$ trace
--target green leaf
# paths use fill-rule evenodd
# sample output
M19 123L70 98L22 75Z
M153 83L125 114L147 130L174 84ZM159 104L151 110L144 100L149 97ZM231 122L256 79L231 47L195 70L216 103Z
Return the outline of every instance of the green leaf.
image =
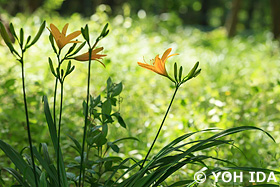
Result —
M126 125L124 121L119 112L117 112L112 115L115 116L117 119L119 124L124 128L126 128Z
M57 133L56 128L53 122L53 117L52 119L51 113L49 107L47 96L43 96L44 107L44 111L48 126L49 131L53 145L56 154L57 156L58 141L57 137ZM60 168L60 175L62 179L61 182L62 182L62 186L68 186L68 183L66 175L65 168L63 160L63 153L62 155L61 150L59 147L59 154L61 155L59 160Z
M188 149L181 154L175 157L172 158L175 158L171 161L169 162L171 163L169 167L165 170L168 171L165 176L166 178L174 172L179 168L183 166L181 164L177 165L176 165L172 168L173 163L177 164L179 160L183 159L184 158L188 155L195 151L202 150L201 147L205 146L206 144L215 140L219 138L221 138L228 135L240 132L247 130L259 130L264 132L265 133L274 141L273 137L270 134L263 130L259 128L252 126L244 126L240 127L236 127L228 129L216 134L209 138L200 142L193 146ZM208 148L208 146L207 146L203 148ZM149 164L151 165L151 161ZM167 174L168 176L166 176Z
M39 186L42 187L48 187L47 182L46 176L45 172L42 172L40 177L40 181Z
M154 183L159 177L163 177L159 182L163 181L178 169L185 165L187 161L181 162L181 160L188 157L192 160L203 164L202 160L208 158L215 159L220 161L227 162L227 161L206 156L200 156L194 157L192 153L202 149L203 148L209 148L209 146L216 146L212 142L219 142L215 144L217 145L223 143L227 143L228 141L217 140L219 139L232 134L248 130L260 130L266 134L274 141L273 137L265 131L259 128L252 126L243 126L241 127L237 127L228 129L216 134L205 140L201 140L194 145L189 148L185 151L180 151L180 153L172 157L168 157L169 161L165 164L159 167L150 174L149 175L145 175L149 170L149 169L154 167L158 160L162 158L162 155L166 154L177 148L171 147L172 144L174 145L186 138L197 132L187 134L173 142L165 147L148 162L145 167L140 170L136 174L131 176L130 178L123 181L120 186L125 186L126 184L130 184L126 186L131 186L135 185L140 186L140 184L144 186L148 186Z
M52 177L53 182L54 180L57 186L58 184L57 172L54 173L51 168L51 166L50 168L51 164L49 160L48 160L49 155L47 152L48 156L46 157L44 158L46 159L43 159L37 150L36 147L33 147L33 151L35 156L39 162L46 171L48 175L48 177L49 175L51 179ZM45 152L44 155L46 154ZM41 174L42 176L42 173Z
M111 78L109 77L107 80L107 97L109 97L109 95L111 88L113 85Z
M12 53L16 51L15 50L13 46L10 38L7 32L5 27L2 23L1 21L0 23L0 33L2 37L4 40L4 41Z
M104 162L108 161L106 162L110 161L114 162L118 162L124 160L120 157L115 156L112 156L103 158L97 160L96 163L100 163Z
M30 187L30 186L24 179L20 173L12 168L2 168L5 170L11 174L12 174L15 179L23 186L26 187Z
M71 53L75 48L77 44L78 43L74 43L69 49L67 53L66 52L67 55Z
M128 168L126 168L126 171L121 174L123 175L121 175L115 180L114 184L116 184L118 181L119 180L125 175L134 169L135 167L140 166L140 165L142 161L138 162L136 161L132 158L127 158L121 162L116 168L110 177L109 180L111 180L117 172L118 170L124 168L124 164L125 164L129 161L131 160L135 162L137 164L135 164ZM117 185L120 186L126 186L124 185ZM106 187L108 181L105 184ZM129 179L130 179L129 177L128 181L129 183Z
M98 145L96 146L101 146L107 143L107 139L106 138L101 131L96 129L95 131L89 133L87 137L87 142L91 147L94 144Z
M110 98L111 104L113 106L117 106L117 103L118 99L113 97Z
M24 38L24 32L22 27L20 30L20 45L23 46Z
M111 101L110 100L106 100L102 105L102 118L104 122L106 118L107 120L107 116L110 116L112 108L111 103Z
M109 31L108 29L107 31L108 25L108 24L107 22L105 26L104 26L102 31L98 38L95 40L99 41L108 35Z
M55 72L51 58L49 56L49 65L52 73L56 78L57 76Z
M103 29L101 33L103 37L104 37L104 36L107 32L108 24L107 22Z
M67 176L67 178L68 178L72 181L77 181L76 176L75 174L70 172L66 172Z
M66 71L67 76L68 75L71 67L71 60L69 60L67 66Z
M177 63L175 61L174 66L174 77L176 82L178 82L177 73Z
M101 96L99 94L99 96L95 98L91 97L90 102L91 100L91 109L95 108L99 103L100 105L101 100Z
M60 79L61 78L60 74L61 76L58 66L56 69L57 78Z
M72 73L74 71L75 67L76 66L72 66L72 68L70 69L68 74Z
M89 43L89 34L88 25L86 24L85 28L81 28L81 31L83 36L85 40Z
M79 150L78 151L81 156L81 154L82 150L81 152L82 148L79 142L73 137L69 135L68 136L74 143L77 149L75 150Z
M49 36L49 40L53 49L53 50L57 55L57 50L54 43L54 39L51 33Z
M105 144L107 143L107 139L106 138L102 132L101 132L95 137L94 141L95 139L94 143L99 147L100 147Z
M181 82L182 78L183 67L181 66L180 65L179 74L179 82Z
M27 38L26 45L27 46L29 43L31 39L31 38L30 34ZM25 48L26 48L27 47L25 47Z
M213 159L219 161L226 162L224 163L232 164L232 163L226 160L224 160L217 158L209 156L203 155L200 155L196 156L192 156L188 158L184 159L184 160L177 163L172 160L169 161L169 163L174 163L175 165L171 167L169 167L164 170L159 171L155 171L155 175L157 173L158 178L162 173L163 174L156 182L154 185L156 186L163 182L172 174L177 171L181 168L187 164L194 162L198 162L203 163L202 160L207 159ZM157 179L155 176L152 181L149 181L153 183ZM162 167L164 167L169 164L168 163L164 164L163 165ZM171 156L174 158L177 156L175 155L176 156ZM204 163L203 165L205 165Z
M53 164L52 163L48 150L47 144L45 143L41 143L40 145L42 146L43 156L46 161L48 164L49 165Z
M16 33L14 29L14 27L12 23L10 23L10 30L12 35L18 40L17 34Z
M195 77L199 75L201 71L201 69L197 70L194 74L193 77Z
M111 161L107 161L107 163L106 161L104 165L105 167L105 172L108 171L112 171L112 166L113 162Z
M87 42L84 42L81 44L80 45L73 53L69 55L70 56L68 57L73 56L79 52L84 46L86 43Z
M134 137L124 137L126 138L121 138L114 141L111 143L115 143L114 144L120 141L127 140L131 140L140 141L136 138Z
M28 48L33 45L38 41L42 34L45 28L46 22L45 20L41 25L34 39L33 40L27 47Z
M83 108L83 115L85 116L87 112L87 104L84 100L82 104Z
M102 125L102 132L105 137L107 136L108 132L108 127L107 123L103 124Z
M117 153L119 153L119 147L115 144L111 142L109 142L107 143L110 148L112 148L113 151Z
M112 97L117 96L121 93L123 88L122 83L121 81L118 85L117 83L115 87L114 87L111 95Z
M64 76L64 71L65 70L61 69L61 78L65 77Z
M184 82L192 78L193 78L194 75L197 68L198 68L199 64L199 62L196 62L196 63L193 68L192 68L188 74L184 79L186 78L186 80L184 80Z
M22 175L24 175L26 179L29 183L31 186L35 186L35 183L34 174L31 168L24 160L21 155L8 144L1 140L0 141L0 147L2 150L6 155L6 156L10 158L10 159L19 170L20 171Z
M117 172L118 170L122 168L122 165L123 167L125 163L132 159L133 158L127 158L121 162L114 171L106 182L105 185L106 187L108 183L111 179L112 179ZM117 181L116 179L115 184Z

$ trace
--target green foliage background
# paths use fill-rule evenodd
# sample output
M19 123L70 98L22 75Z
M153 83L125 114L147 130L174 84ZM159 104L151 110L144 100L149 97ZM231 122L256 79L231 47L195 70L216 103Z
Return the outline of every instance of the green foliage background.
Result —
M173 61L183 66L186 74L196 61L200 62L202 73L195 80L191 80L180 89L159 139L153 152L182 134L193 131L216 127L223 129L236 126L249 125L260 127L272 134L278 143L280 139L279 126L280 94L279 64L280 60L279 43L273 40L272 34L266 30L255 31L253 35L243 34L230 39L227 38L224 28L217 28L208 32L204 32L195 27L181 26L181 21L175 14L169 13L164 20L157 16L150 16L140 19L138 17L121 14L109 19L106 13L108 7L100 6L95 14L89 19L82 18L78 13L66 18L54 15L41 17L40 11L29 17L19 14L11 19L17 30L23 25L25 32L34 35L42 21L46 18L47 24L54 23L61 29L66 23L70 23L68 32L78 30L88 22L92 37L96 37L106 22L110 23L110 34L99 44L105 48L104 53L108 55L105 59L106 70L96 61L92 67L92 95L97 96L105 87L105 82L110 75L114 82L123 82L124 88L121 97L120 111L127 124L127 131L118 125L110 127L110 138L115 139L121 135L127 135L137 137L140 141L127 142L121 147L120 156L130 156L138 158L143 158L155 134L171 97L173 86L168 79L157 75L138 66L137 61L143 62L143 55L147 62L157 54L162 54L167 48L172 47L172 52L181 54L171 58L167 61L168 70L172 69ZM6 46L0 45L0 101L0 138L20 150L27 145L27 138L24 130L25 122L20 79L20 67L8 50ZM45 93L51 101L54 83L48 64L47 56L54 56L48 41L48 30L46 29L38 43L31 49L26 57L26 79L28 100L30 108L31 126L36 146L40 142L50 142L41 101L42 97ZM250 133L246 132L235 136L235 144L241 149L243 153L234 148L220 147L215 150L209 150L208 154L217 155L241 166L250 166L279 169L279 144L274 144L265 135L258 132ZM82 103L86 96L86 63L75 62L76 69L65 82L65 96L64 115L62 119L62 140L63 152L68 153L65 157L67 163L73 158L74 151L70 146L72 141L65 135L69 134L81 140L83 122ZM186 175L197 171L184 169L175 179L186 179ZM0 166L6 166L10 164L4 154L0 151Z

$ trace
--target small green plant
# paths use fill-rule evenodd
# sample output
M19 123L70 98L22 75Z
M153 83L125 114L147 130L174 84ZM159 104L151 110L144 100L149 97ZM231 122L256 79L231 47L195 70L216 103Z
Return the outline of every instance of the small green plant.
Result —
M49 40L54 53L56 60L51 57L48 58L50 70L54 78L53 108L51 113L47 96L43 96L44 113L52 143L50 147L54 149L55 156L51 156L47 143L40 143L38 149L32 143L32 130L30 126L28 115L28 104L26 99L24 65L24 55L27 50L38 41L45 27L45 22L43 22L37 34L32 41L29 35L25 41L23 28L20 29L20 36L17 35L11 23L9 27L19 46L20 53L11 41L4 26L0 22L0 31L3 39L11 52L21 64L23 96L25 111L28 140L30 155L17 152L12 146L0 139L0 147L14 164L17 169L5 168L17 181L19 185L27 187L32 186L48 187L59 186L106 186L129 187L168 186L198 186L199 184L192 176L187 179L168 184L167 179L183 167L192 165L206 167L205 174L209 176L214 172L233 170L269 172L273 170L250 167L239 167L227 160L217 157L207 155L202 152L224 145L233 145L233 140L226 138L230 135L249 130L257 130L263 132L274 141L273 137L262 129L252 126L244 126L236 127L225 130L209 129L193 132L189 132L177 138L165 146L157 153L152 152L153 148L156 143L180 86L199 75L201 71L198 61L187 75L183 76L183 67L178 68L177 63L174 63L173 78L168 73L165 66L167 59L177 54L170 55L172 48L167 49L160 58L158 54L150 64L138 62L140 66L168 78L174 85L174 93L153 141L144 158L138 159L130 157L124 158L117 155L120 151L119 143L127 140L140 141L134 137L121 137L112 141L109 132L110 126L118 123L124 130L127 126L120 113L120 95L123 89L122 82L114 83L111 78L107 79L103 92L95 96L91 94L90 88L92 75L91 68L93 61L98 61L105 67L102 60L106 55L101 53L104 47L97 47L100 41L108 35L109 31L107 23L92 44L90 39L91 35L87 25L79 30L67 35L68 23L64 26L61 32L54 24L50 24L50 30ZM61 141L61 134L64 130L62 121L63 115L63 101L65 80L75 69L72 61L88 62L86 98L82 105L84 119L82 139L68 135L73 142L72 147L77 151L77 155L69 164L65 163L63 155L67 154L62 150ZM230 165L230 167L218 167L207 164L206 160L214 160L224 164ZM201 133L209 133L208 138L194 140L192 137ZM59 109L56 109L58 92L60 87ZM73 40L82 34L84 41ZM78 54L87 45L86 53ZM66 47L69 43L73 44L67 49ZM273 171L277 174L280 172Z
M12 23L10 25L10 29L13 36L16 40L19 45L20 49L20 52L17 51L12 44L12 43L3 24L0 21L0 32L6 44L9 48L11 52L15 57L17 61L21 64L21 72L23 95L25 110L26 124L27 128L28 140L30 151L32 167L34 178L33 182L35 183L36 187L38 186L38 183L36 173L35 163L33 151L32 140L30 125L29 118L28 108L26 96L25 84L24 63L25 65L24 56L26 50L36 43L39 39L45 27L45 22L43 22L37 34L34 38L32 42L30 34L25 41L24 35L24 31L21 27L20 32L19 38L17 35L14 29L14 27Z

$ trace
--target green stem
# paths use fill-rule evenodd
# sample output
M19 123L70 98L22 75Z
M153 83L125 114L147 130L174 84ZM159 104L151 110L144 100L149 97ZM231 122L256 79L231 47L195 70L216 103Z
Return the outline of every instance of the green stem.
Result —
M61 186L60 179L60 161L59 163L60 155L60 134L61 124L62 112L63 96L63 82L61 82L61 91L60 106L59 120L58 127L58 139L57 154L57 171L59 182L59 187Z
M56 102L57 88L58 82L58 78L57 76L55 81L54 96L53 111L54 125L56 129ZM61 61L60 60L60 55L61 51L60 49L57 55L58 67L57 67L60 72L60 67L64 59Z
M53 114L54 126L56 129L56 99L57 91L58 79L56 76L55 85L54 92L53 107Z
M81 179L82 175L83 177L82 187L84 184L84 178L85 168L83 167L84 155L84 151L86 136L87 131L88 117L88 105L89 101L90 87L90 79L91 71L90 73L91 67L91 58L92 48L90 48L89 51L89 58L88 71L87 88L87 97L86 102L85 119L84 130L83 134L83 138L81 154L80 172L79 177L79 187L80 187L81 183Z
M23 57L23 53L22 56L20 63L21 61L22 75L22 81L23 95L24 99L25 113L27 126L28 138L30 149L31 158L33 170L35 183L36 185L36 187L38 187L38 184L36 175L36 171L34 157L33 151L32 140L30 129L29 119L28 112L27 102L25 89L24 66Z
M58 82L58 78L56 77L55 83L54 94L54 98L53 103L54 101L53 106L53 113L54 123L55 129L56 127L56 100L57 90ZM58 56L58 64L59 62L58 66L58 70L60 71L60 67L62 63L62 60L60 63L59 58Z
M140 170L142 169L152 149L159 135L164 123L166 118L168 114L172 104L174 100L176 94L180 85L176 84L176 88L173 95L167 110L165 114L159 129L157 133L155 138L154 139L152 144L147 154L146 155L144 160L140 168Z
M53 112L54 126L57 131L56 120L56 99L57 91L58 81L58 77L56 77L55 84L54 93L53 108ZM60 175L59 160L60 139L60 123L59 121L59 126L58 139L57 156L57 171L59 186L61 185L60 180ZM61 50L60 49L57 55L58 67L57 67L59 72L60 71L60 67L62 62L60 62L60 54ZM60 111L60 115L59 120L61 120L62 106L63 91L63 87L61 83L61 90L62 88L61 95L61 100Z

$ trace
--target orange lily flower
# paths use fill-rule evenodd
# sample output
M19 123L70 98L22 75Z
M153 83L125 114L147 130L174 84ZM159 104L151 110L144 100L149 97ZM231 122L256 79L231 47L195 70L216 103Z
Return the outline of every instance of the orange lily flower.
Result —
M95 60L99 62L105 67L105 65L98 59L102 59L104 56L108 56L106 55L96 54L103 50L103 47L99 47L101 48L97 48L93 50L92 51L91 56L91 60ZM87 53L84 53L78 56L74 57L75 60L80 61L88 61L89 59L89 52L85 52Z
M145 63L138 62L138 66L139 65L142 67L152 71L166 77L170 78L166 70L165 64L167 59L173 56L178 55L177 53L175 54L169 55L172 49L173 48L168 48L164 53L160 59L158 54L155 58L155 59L150 60L153 62L152 65Z
M68 27L69 24L67 23L63 28L61 34L57 27L54 24L50 24L50 29L48 28L54 38L59 49L62 49L66 44L71 43L78 43L81 41L70 41L77 37L81 34L81 31L76 31L66 36L66 34Z

